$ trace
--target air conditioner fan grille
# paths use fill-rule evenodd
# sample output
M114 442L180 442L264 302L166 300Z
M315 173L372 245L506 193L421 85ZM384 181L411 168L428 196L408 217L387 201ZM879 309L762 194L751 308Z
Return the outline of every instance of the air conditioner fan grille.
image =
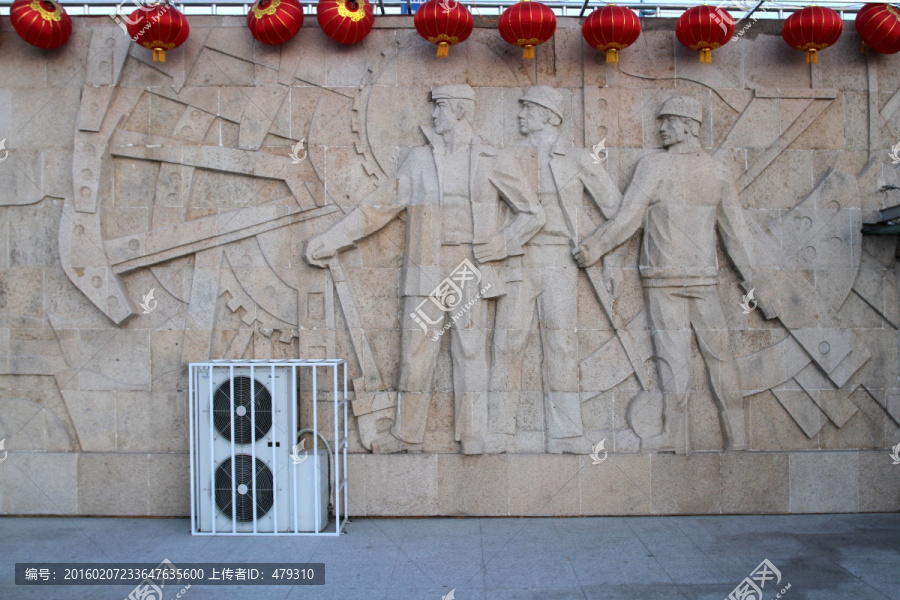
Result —
M232 461L230 457L219 465L215 474L215 502L220 511L228 518L232 518L232 502L234 498L234 514L238 523L253 522L253 474L251 470L252 456L244 454L235 455L234 468L234 481L232 481ZM263 461L256 459L256 519L262 518L271 510L274 500L274 490L272 472Z
M224 381L215 391L213 404L215 429L224 437L231 439L232 411L233 414L236 444L248 444L259 440L268 433L272 426L272 398L267 388L260 381L244 376L236 376L234 380L234 402L231 397L231 381ZM252 425L251 418L251 401L255 414L255 436L251 436Z

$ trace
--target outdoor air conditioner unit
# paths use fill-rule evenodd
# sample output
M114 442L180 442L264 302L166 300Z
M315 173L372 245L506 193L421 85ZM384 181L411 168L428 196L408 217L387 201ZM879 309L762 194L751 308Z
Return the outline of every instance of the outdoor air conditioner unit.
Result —
M198 435L199 499L199 521L205 531L253 533L291 530L291 448L295 438L297 413L290 404L299 396L292 391L291 370L285 367L263 368L221 366L200 370L197 385L199 404Z
M333 392L335 423L340 409L343 415L343 435L336 450L316 428L318 422L313 418L312 428L301 429L299 411L301 367L312 373L312 382L315 389L315 368L333 370L333 383L337 389L337 367L343 367L346 382L345 361L280 361L254 360L249 361L216 361L190 364L191 466L192 490L192 531L196 534L275 534L300 533L339 534L347 515L335 527L329 527L330 482L346 469L347 419L345 382L340 401L337 392ZM323 441L327 449L302 449L297 445L303 432ZM346 514L347 495L345 476L335 494L343 491L341 503ZM335 458L339 447L342 454L341 465ZM313 412L316 412L317 394L313 393ZM334 435L338 437L339 429L334 425Z

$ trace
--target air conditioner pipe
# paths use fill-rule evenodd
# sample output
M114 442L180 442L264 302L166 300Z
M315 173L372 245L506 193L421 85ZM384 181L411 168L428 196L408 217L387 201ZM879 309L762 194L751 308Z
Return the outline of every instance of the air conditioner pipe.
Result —
M326 438L321 433L309 428L299 429L297 436L297 443L301 442L301 438L304 433L312 433L319 437L325 444L328 451L328 471L329 493L329 500L333 508L335 505L335 499L333 495L335 487L333 480L332 458L332 454L330 445Z

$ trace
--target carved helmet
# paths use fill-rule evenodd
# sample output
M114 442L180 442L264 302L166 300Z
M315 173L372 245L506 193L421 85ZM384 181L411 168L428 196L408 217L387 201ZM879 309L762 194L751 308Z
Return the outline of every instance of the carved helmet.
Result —
M547 108L562 119L564 118L562 107L563 102L562 97L559 91L551 87L543 85L536 85L528 88L520 99L520 102L529 102Z
M432 100L436 101L439 99L455 99L475 101L475 93L472 87L466 84L458 84L454 85L448 85L436 86L432 88Z
M702 124L702 107L699 101L693 98L686 96L676 96L665 100L658 111L657 118L660 118L666 115L671 115L685 117L692 119Z

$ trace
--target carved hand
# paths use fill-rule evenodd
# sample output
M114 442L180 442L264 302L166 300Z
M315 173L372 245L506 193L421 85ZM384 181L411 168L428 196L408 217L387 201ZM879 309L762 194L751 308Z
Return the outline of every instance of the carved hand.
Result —
M325 260L337 254L337 247L328 242L327 238L322 235L318 235L310 239L307 243L305 254L305 259L309 265L324 268L327 266Z
M484 243L475 244L474 251L475 258L481 263L500 260L507 257L505 236L502 232L494 234Z
M587 240L584 240L571 251L577 263L584 268L591 266L601 258L591 246L587 244Z

